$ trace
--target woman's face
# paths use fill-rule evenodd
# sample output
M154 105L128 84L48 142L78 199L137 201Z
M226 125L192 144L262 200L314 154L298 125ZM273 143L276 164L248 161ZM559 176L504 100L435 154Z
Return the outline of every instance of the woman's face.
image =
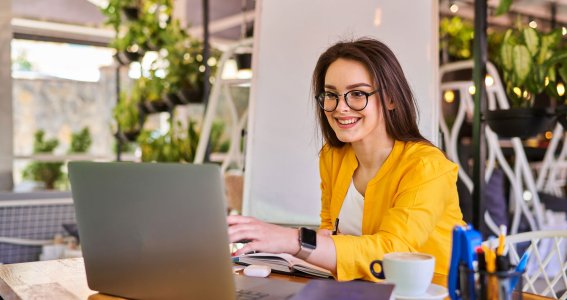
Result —
M383 115L378 93L368 96L368 104L363 110L357 111L350 108L346 103L343 97L345 93L355 90L370 93L374 91L378 88L364 65L357 61L345 59L338 59L330 65L325 76L325 92L331 92L339 96L339 102L335 110L331 112L325 112L328 122L336 134L339 140L345 143L353 143L366 140L378 139L387 137Z

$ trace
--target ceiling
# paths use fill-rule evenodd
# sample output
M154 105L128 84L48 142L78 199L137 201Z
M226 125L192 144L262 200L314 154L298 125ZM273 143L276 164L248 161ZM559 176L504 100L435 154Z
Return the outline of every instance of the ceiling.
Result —
M41 25L48 23L57 23L65 25L69 28L77 25L99 30L100 34L105 36L105 38L96 39L95 44L113 36L108 33L109 29L103 25L104 18L97 5L102 5L105 0L12 0L12 10L13 16L17 21L13 23L14 32L18 34L39 36L46 32L41 32L49 25ZM241 36L241 28L245 17L250 27L253 20L254 0L208 0L209 8L209 28L211 40L225 43L238 40ZM184 17L192 35L197 37L202 36L203 10L203 0L174 0L176 7L176 16ZM35 29L26 28L31 20ZM243 7L247 12L243 14Z
M65 40L103 45L113 38L114 34L108 27L103 26L104 18L97 5L103 5L107 0L12 0L13 22L13 28L15 36L40 39L47 37L46 39ZM241 37L241 28L245 18L250 27L253 21L255 0L208 0L209 6L209 27L211 42L215 45L225 45L237 40ZM509 27L519 16L525 19L534 18L542 23L543 28L549 27L549 21L551 17L551 3L556 3L557 10L556 17L559 26L567 26L567 0L513 0L510 14L498 17L489 17L489 24L494 26ZM174 0L176 11L176 16L185 18L190 33L196 37L202 37L203 0ZM441 15L457 15L469 19L474 19L474 0L440 0L439 7ZM498 4L500 0L488 0L489 10L493 10ZM457 4L459 8L456 13L451 12L449 8L451 4Z
M513 0L509 13L496 17L491 15L500 2L500 0L488 0L489 17L488 20L489 25L504 27L510 27L518 18L527 24L529 21L534 20L543 25L544 31L549 28L551 21L551 7L553 3L556 7L556 21L558 26L567 26L567 0ZM474 0L440 0L439 10L442 15L458 15L464 18L472 20L474 17ZM458 7L458 11L454 13L450 11L450 6L455 3Z

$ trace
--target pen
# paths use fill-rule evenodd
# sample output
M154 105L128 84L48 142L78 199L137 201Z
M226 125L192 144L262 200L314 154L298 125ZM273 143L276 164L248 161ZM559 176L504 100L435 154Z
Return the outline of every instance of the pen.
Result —
M510 274L509 273L510 265L508 256L502 255L496 255L496 268L497 272L505 273L503 277L498 276L498 294L500 300L511 300L510 280L509 278Z
M521 274L514 274L514 276L510 281L510 289L513 290L517 284L519 279L519 276L522 276L522 274L525 270L529 259L529 252L526 251L522 256L516 268L515 272Z
M507 228L507 226L505 225L500 225L500 231L498 239L498 243L497 254L498 256L502 256L504 253L505 239Z
M338 234L339 224L339 219L338 216L335 220L334 231L333 229L332 235L336 235Z
M496 261L495 263L496 256L493 250L489 247L485 245L482 245L482 249L484 250L487 275L486 295L486 299L492 300L493 299L497 299L498 283L495 272L496 270Z
M479 278L478 279L479 283L478 287L479 291L479 299L487 299L486 296L486 262L485 253L483 249L484 248L479 247L476 249L477 257L477 262Z

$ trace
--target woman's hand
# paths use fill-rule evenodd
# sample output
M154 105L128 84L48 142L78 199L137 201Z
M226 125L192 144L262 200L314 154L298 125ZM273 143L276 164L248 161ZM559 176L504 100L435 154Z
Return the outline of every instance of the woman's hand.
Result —
M248 217L235 215L227 216L229 238L232 243L246 240L250 242L245 244L243 248L239 249L235 254L237 256L254 251L276 253L288 253L292 255L296 254L299 250L298 229L289 228L263 222L252 217Z

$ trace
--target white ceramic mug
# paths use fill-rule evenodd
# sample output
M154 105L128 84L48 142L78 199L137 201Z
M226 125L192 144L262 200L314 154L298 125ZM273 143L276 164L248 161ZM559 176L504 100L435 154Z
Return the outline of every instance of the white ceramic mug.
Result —
M394 252L385 254L382 260L375 260L370 265L370 269L373 275L377 278L381 278L385 277L386 281L395 284L394 294L401 296L415 296L424 294L431 283L433 276L435 264L435 257L429 254L405 252ZM375 264L379 264L382 268L382 272L375 272Z

